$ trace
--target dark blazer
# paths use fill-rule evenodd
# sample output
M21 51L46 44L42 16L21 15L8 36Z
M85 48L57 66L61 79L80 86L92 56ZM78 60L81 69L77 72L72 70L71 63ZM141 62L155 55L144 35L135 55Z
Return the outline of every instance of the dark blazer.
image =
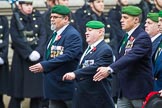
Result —
M153 90L153 83L152 68L151 53L152 49L152 45L151 40L147 33L140 27L138 27L131 35L128 40L127 44L123 49L122 47L121 51L119 55L119 59L116 62L111 64L110 66L118 75L119 82L120 88L121 96L127 97L129 99L140 99L145 98L145 97L149 92Z
M160 43L162 43L162 35L158 37L154 42L156 42L156 45L154 49L156 50L154 51L152 59L153 59L153 68L154 82L154 90L157 91L161 90L162 88L162 54L161 54L158 56L157 57L155 61L155 56L159 47Z
M162 39L162 35L161 35L155 39L152 43L152 56L156 56L155 55L156 51ZM151 58L155 59L153 57ZM154 60L153 61L154 63Z
M74 86L73 85L73 81L62 81L62 78L65 73L73 71L76 69L80 58L82 54L82 42L81 37L77 30L73 27L70 25L68 25L65 30L60 34L61 38L53 43L53 47L62 47L63 49L61 53L59 53L59 50L56 50L52 53L51 53L49 58L46 60L41 62L42 65L44 69L44 92L45 98L56 100L71 100L73 95ZM54 53L54 56L53 54Z
M83 59L78 69L73 72L76 74L76 81L75 92L73 102L73 108L115 108L114 105L113 101L111 97L111 88L110 81L107 79L110 79L110 77L102 80L103 81L98 82L94 82L93 80L93 76L94 76L98 67L102 66L106 66L110 65L113 61L113 57L111 48L103 41L99 43L94 50L90 51Z

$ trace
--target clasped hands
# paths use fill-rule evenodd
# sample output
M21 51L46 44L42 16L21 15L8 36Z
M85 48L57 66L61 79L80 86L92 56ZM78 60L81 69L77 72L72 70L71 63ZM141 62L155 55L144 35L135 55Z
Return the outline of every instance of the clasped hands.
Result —
M100 67L97 69L97 73L93 76L93 81L100 81L105 78L109 76L110 72L109 74L108 69L107 67ZM63 77L62 79L63 81L66 80L73 80L77 77L76 76L74 72L68 72L70 73L66 73Z

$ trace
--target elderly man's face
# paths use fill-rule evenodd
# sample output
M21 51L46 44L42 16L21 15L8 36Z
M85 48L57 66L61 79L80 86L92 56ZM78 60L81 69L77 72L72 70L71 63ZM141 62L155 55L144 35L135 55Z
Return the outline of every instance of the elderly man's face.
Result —
M160 16L158 20L158 25L160 32L161 34L162 32L162 18Z
M148 18L146 21L145 26L145 30L149 35L150 37L154 36L159 33L158 24L159 23L155 22Z
M93 44L94 43L100 39L102 38L104 31L103 29L96 29L88 28L87 26L86 30L86 34L85 32L86 37L86 41L88 44L89 45Z
M57 31L65 25L68 20L68 18L66 17L62 17L64 16L54 13L52 13L50 17L51 21L51 28L52 30L56 30Z

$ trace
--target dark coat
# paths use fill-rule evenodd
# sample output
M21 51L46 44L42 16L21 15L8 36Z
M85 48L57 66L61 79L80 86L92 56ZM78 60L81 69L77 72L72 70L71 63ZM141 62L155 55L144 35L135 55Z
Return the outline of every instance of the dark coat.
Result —
M113 61L113 56L111 48L103 41L97 45L95 50L90 51L83 59L78 69L74 71L75 75L76 75L76 79L75 84L76 82L75 92L73 102L73 108L115 108L114 105L111 95L111 88L110 81L111 77L106 78L99 82L95 82L93 81L93 77L96 73L97 68L101 66L106 66L110 65Z
M11 70L10 77L10 91L9 95L11 96L23 98L24 97L42 97L43 95L43 80L42 73L36 74L33 73L29 71L29 66L30 66L42 60L44 52L46 39L46 34L43 23L42 24L42 19L39 12L35 10L33 10L33 13L27 16L24 15L20 12L18 12L20 21L24 26L24 28L21 32L21 30L18 30L17 21L15 17L16 16L12 16L11 22L11 26L10 30L12 41L12 47L14 52L13 55ZM29 60L29 56L35 49L41 56L41 57L38 61L34 62L33 62ZM25 33L26 31L26 35Z
M159 47L160 43L162 43L162 35L161 35L153 42L154 46L153 45L154 50L152 58L153 60L153 68L154 82L154 90L157 91L161 90L162 88L162 61L161 63L162 58L162 54L158 55L159 56L155 55L159 52L157 52ZM155 57L156 56L158 57Z
M9 34L8 21L6 17L4 16L0 16L0 57L4 60L4 64L2 65L0 65L0 94L6 94L8 89L8 85L7 87L8 83L9 70L8 61L8 52L9 38Z
M75 28L70 25L69 24L63 32L62 32L60 36L61 36L60 40L58 40L53 43L53 47L62 47L62 50L56 49L52 50L52 52L48 58L41 62L40 62L44 69L44 92L45 98L52 100L71 100L73 95L74 88L73 83L73 81L62 81L62 78L65 73L73 71L77 68L78 63L82 53L82 41L79 33Z
M128 40L126 47L123 47L119 55L119 58L116 62L111 64L110 66L119 76L119 80L121 96L127 97L129 99L144 99L147 94L151 91L153 90L153 85L152 66L151 56L152 50L152 44L149 36L148 35L142 28L138 27L131 35Z
M154 57L157 49L159 45L161 40L162 40L162 35L161 35L155 39L152 43L152 54L153 58L152 56L153 60L153 64L154 62Z

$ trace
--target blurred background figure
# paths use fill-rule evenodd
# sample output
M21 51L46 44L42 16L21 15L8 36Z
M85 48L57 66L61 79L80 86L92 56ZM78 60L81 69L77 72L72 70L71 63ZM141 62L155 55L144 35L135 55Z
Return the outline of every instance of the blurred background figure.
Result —
M55 2L58 6L58 4L67 6L68 8L69 4L69 0L54 0L57 2Z
M120 30L121 30L121 26L120 22L121 16L121 9L123 6L127 6L128 4L128 0L116 0L116 6L115 6L111 9L110 10L108 13L108 17L112 22L112 24L116 25L116 27Z
M51 21L50 20L51 8L55 6L56 5L55 2L57 0L45 0L46 5L47 9L43 14L42 17L43 15L43 20L45 27L47 35L48 40L49 39L53 32L53 30L51 30Z
M111 20L108 20L106 16L104 14L104 0L88 0L88 4L86 3L85 2L84 6L77 10L76 11L75 15L77 20L77 22L79 25L79 29L81 33L83 41L83 49L84 51L86 47L87 49L87 44L85 40L86 23L91 20L95 20L100 21L106 25L105 28L105 39L106 43L107 43L112 47L113 51L116 49L116 34L113 28L114 26L113 24L112 26Z
M6 94L8 89L8 79L9 73L8 58L8 53L9 37L9 30L7 17L0 15L0 108L5 108L3 100L3 94Z
M72 25L75 29L79 30L78 25L78 23L76 21L76 17L74 13L72 11L70 14L70 25ZM63 5L69 7L69 0L54 0L56 1L55 4L58 5Z
M135 5L142 9L142 17L141 24L140 24L142 28L144 28L145 22L147 18L147 14L152 10L153 6L152 1L150 0L139 0L141 1L137 4Z
M10 30L12 42L12 48L14 52L13 55L11 69L9 81L9 91L8 95L12 97L11 98L9 104L9 108L20 108L21 106L21 101L25 98L30 98L30 108L42 108L43 98L43 77L41 73L36 75L36 74L31 73L28 68L29 66L42 60L44 52L45 44L47 38L46 37L46 32L43 25L42 20L41 14L36 10L33 7L33 0L19 0L19 5L18 9L14 12L11 21Z
M121 17L121 9L124 5L125 6L129 5L128 0L116 0L116 6L115 6L111 9L110 10L108 13L108 20L111 20L112 21L112 25L115 25L114 28L116 35L117 38L116 39L117 42L115 51L114 51L117 58L117 53L118 47L120 42L123 37L121 36L123 36L125 32L122 30L120 21Z
M154 2L154 6L152 10L150 11L153 12L160 12L158 11L162 10L162 0L153 0Z
M152 58L153 68L154 84L154 91L158 91L161 90L162 86L161 77L162 71L158 71L157 67L159 67L159 64L157 64L157 55L156 53L158 52L158 48L160 45L160 43L162 39L162 35L159 30L158 25L158 15L159 17L158 13L148 13L147 18L145 25L145 30L149 35L151 39L152 43Z

